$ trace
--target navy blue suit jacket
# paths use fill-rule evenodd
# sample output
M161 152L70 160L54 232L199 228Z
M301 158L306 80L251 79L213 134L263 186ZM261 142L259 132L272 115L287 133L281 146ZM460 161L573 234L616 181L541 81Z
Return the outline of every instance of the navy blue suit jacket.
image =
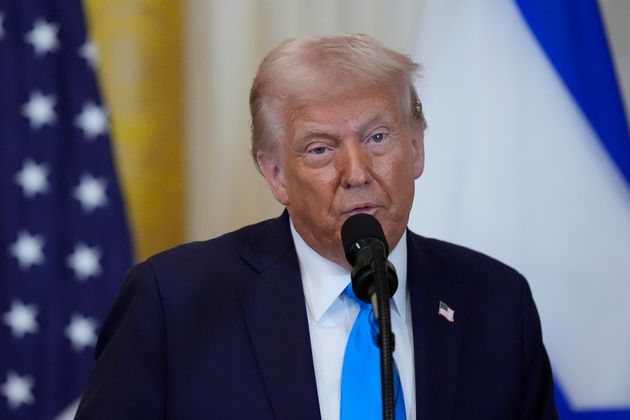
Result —
M314 420L320 418L306 310L297 257L285 213L281 217L244 228L209 241L183 245L153 257L131 269L119 298L103 326L96 351L97 361L78 411L77 419L241 419ZM542 342L539 319L526 280L509 267L473 251L447 243L408 233L408 281L413 325L417 412L419 419L555 419L550 365ZM445 302L456 311L453 324L437 314L439 301Z

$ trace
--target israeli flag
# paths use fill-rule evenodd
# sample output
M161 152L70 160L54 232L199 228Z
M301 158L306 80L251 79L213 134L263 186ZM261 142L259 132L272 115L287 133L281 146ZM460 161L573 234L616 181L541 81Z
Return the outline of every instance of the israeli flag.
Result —
M453 1L424 1L415 60L424 64L424 76L417 84L427 117L425 174L418 180L410 227L416 231L477 249L516 267L528 278L542 319L544 339L549 352L556 382L557 404L562 419L630 419L630 142L628 127L597 3L591 0Z

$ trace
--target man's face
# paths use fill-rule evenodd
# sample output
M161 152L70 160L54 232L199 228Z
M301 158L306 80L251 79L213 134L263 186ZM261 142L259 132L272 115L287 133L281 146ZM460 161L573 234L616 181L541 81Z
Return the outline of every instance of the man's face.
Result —
M368 213L376 217L382 225L391 249L397 244L406 228L414 194L414 180L420 176L424 167L423 133L419 125L411 129L392 95L383 90L367 89L363 92L339 96L332 99L297 107L290 115L285 139L273 155L259 155L258 160L263 173L275 196L287 208L296 229L308 245L325 258L347 267L340 239L341 227L347 218L356 213Z

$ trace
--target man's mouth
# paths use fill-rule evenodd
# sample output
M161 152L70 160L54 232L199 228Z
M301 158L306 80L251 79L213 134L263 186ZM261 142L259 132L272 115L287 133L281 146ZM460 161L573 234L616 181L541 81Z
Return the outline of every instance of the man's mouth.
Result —
M352 207L351 209L345 212L344 211L344 215L351 216L355 214L364 213L372 214L377 210L378 206L371 204L360 204L360 205Z

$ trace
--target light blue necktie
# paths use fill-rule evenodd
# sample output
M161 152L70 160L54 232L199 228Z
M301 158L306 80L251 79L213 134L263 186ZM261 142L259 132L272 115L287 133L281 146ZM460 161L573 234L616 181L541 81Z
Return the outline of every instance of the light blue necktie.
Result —
M360 305L360 310L349 336L345 352L342 372L341 391L341 407L340 416L341 420L382 420L382 403L380 361L380 355L377 343L378 325L371 305L358 299L354 293L351 284L343 291ZM406 420L404 400L399 375L394 365L394 391L396 420Z

